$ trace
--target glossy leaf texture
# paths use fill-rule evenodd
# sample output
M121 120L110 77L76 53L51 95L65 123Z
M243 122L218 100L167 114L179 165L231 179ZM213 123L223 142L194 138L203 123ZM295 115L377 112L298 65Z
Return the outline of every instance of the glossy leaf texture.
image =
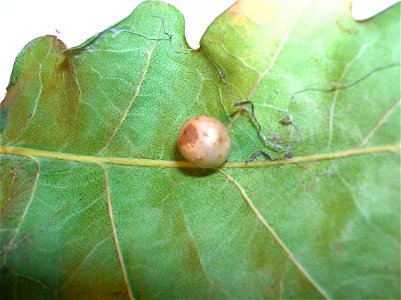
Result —
M145 1L127 18L76 47L69 49L54 36L40 37L29 43L17 57L6 96L1 105L1 271L0 292L3 299L84 299L203 298L207 299L254 298L318 299L323 298L400 298L400 5L396 6L370 20L358 23L350 18L350 1L250 1L240 0L213 22L202 38L200 50L190 49L185 40L183 16L173 7L160 1ZM209 114L231 126L233 149L228 163L219 170L202 170L184 162L176 147L176 135L186 119L199 114ZM291 149L292 159L243 163L254 152L264 150L274 158L281 158L284 153L272 151L261 139L249 113L233 103L249 98L255 104L255 114L271 143L286 145L298 140L301 144Z

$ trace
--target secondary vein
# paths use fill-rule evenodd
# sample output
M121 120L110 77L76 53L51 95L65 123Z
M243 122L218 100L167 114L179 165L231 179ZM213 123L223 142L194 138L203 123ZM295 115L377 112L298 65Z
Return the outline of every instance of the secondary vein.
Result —
M103 169L103 179L105 187L106 192L107 208L111 226L112 230L112 235L118 259L120 264L125 285L127 290L128 298L131 300L136 300L133 294L132 289L128 276L122 252L120 247L115 224L111 200L110 192L109 188L108 175L107 169L102 165L99 166Z
M313 278L301 264L275 231L266 220L254 204L247 194L244 188L240 184L239 182L235 180L232 176L225 172L221 170L221 173L231 182L237 187L241 194L243 198L255 215L258 220L265 228L271 235L276 242L282 249L285 252L289 259L293 264L300 272L311 284L324 299L331 299L327 293L323 289Z
M3 264L5 264L9 253L12 250L15 240L19 233L22 225L24 222L29 210L34 198L34 196L37 186L40 174L40 165L37 159L32 159L36 162L37 168L33 184L31 190L31 194L25 207L22 214L17 226L15 229L13 237L11 239L5 248L3 252L4 258Z

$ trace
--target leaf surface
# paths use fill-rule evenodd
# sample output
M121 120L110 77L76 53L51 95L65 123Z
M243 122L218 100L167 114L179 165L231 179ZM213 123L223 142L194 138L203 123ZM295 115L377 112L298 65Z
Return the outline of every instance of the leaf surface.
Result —
M67 49L62 42L51 36L41 37L30 42L17 57L5 100L1 103L1 278L0 288L3 298L56 298L107 299L122 298L400 298L400 98L399 5L366 22L358 23L350 18L349 1L239 1L213 22L203 37L200 50L191 50L185 41L183 16L174 8L160 1L145 1L130 16L75 48ZM229 161L222 169L206 171L184 162L176 147L176 136L185 119L197 114L209 114L232 126L233 149ZM260 138L250 115L232 104L243 99L253 100L256 115L267 137L285 146L297 140L297 127L303 133L299 146L291 149L294 159L243 163L255 151L264 150L277 159L283 155L269 149ZM279 121L289 117L294 125L285 126Z

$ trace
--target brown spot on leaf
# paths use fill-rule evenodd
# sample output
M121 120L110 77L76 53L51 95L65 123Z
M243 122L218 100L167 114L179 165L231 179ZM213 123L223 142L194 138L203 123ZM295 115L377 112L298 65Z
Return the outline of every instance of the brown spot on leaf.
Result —
M356 30L351 28L347 28L346 25L345 25L339 20L336 21L336 26L343 32L349 35L353 35L357 34L357 31Z
M110 294L111 298L113 299L117 299L122 297L126 292L124 291L114 291L114 292Z

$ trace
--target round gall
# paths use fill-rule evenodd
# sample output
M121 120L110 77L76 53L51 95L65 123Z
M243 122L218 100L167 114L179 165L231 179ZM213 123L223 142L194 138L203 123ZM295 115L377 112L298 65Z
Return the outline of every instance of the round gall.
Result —
M180 130L178 137L178 146L181 153L187 160L202 168L215 168L227 161L231 150L231 141L229 132L226 126L218 120L210 116L201 115L193 117L186 121Z

